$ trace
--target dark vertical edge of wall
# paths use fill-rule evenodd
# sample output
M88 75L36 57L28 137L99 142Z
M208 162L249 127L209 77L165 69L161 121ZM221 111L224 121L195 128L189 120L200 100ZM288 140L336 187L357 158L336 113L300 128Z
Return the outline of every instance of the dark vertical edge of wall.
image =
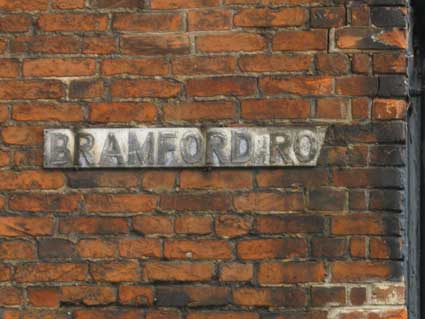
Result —
M422 84L423 68L423 44L421 25L415 23L422 14L423 6L422 0L411 0L409 19L408 71L410 91L410 103L408 113L408 130L407 153L408 177L407 181L406 216L405 220L406 224L406 258L407 300L409 315L409 319L420 319L423 312L421 302L423 298L421 295L425 288L421 274L421 265L423 265L423 257L421 253L421 247L424 247L421 237L421 232L424 221L421 217L422 203L423 168L422 151L422 139L424 126L422 125L423 115L422 109L423 101Z

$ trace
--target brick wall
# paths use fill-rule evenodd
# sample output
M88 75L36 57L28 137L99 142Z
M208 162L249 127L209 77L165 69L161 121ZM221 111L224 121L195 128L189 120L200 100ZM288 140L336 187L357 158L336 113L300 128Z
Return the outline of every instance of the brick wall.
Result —
M0 167L0 317L4 319L303 319L406 319L404 291L402 243L405 164L406 60L406 8L404 0L149 0L23 0L0 0ZM317 168L124 170L47 170L42 168L42 129L56 127L153 126L288 125L301 123L330 125Z

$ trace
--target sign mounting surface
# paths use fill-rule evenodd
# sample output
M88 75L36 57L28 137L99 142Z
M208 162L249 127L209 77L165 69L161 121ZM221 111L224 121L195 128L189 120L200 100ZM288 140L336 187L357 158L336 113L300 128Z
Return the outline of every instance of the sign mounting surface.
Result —
M217 127L202 129L192 127L176 128L91 128L74 130L70 129L45 129L44 156L44 167L49 168L105 168L146 167L202 167L206 166L223 167L285 166L316 166L326 132L326 127L233 127L229 128Z

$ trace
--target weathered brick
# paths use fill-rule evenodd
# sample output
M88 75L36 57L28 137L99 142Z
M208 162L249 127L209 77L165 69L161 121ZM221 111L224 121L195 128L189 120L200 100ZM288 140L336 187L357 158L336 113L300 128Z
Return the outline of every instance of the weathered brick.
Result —
M214 269L214 265L212 264L198 263L180 264L161 262L149 262L144 264L144 275L147 280L152 281L185 282L205 282L211 280L213 275Z
M319 28L323 28L340 27L345 25L345 15L346 17L345 7L341 6L341 7L314 8L311 11L311 23L312 27Z
M133 172L114 171L108 170L97 170L95 171L81 171L69 172L66 174L67 178L68 186L72 188L82 189L101 188L135 188L138 184L139 176Z
M183 20L181 15L177 14L166 14L124 13L121 13L114 15L112 26L113 29L119 31L127 31L150 32L173 31L177 31L182 29L183 24Z
M89 118L91 122L106 123L117 122L117 123L121 122L125 123L132 122L142 123L147 122L152 122L156 120L157 116L157 111L156 106L150 103L142 103L120 102L114 103L96 103L90 104L90 113Z
M0 190L19 190L42 189L58 189L64 186L64 175L59 172L47 172L32 170L27 170L18 172L4 171L0 172Z
M402 245L401 240L398 238L370 238L370 257L374 259L402 259L401 243Z
M172 62L172 73L178 75L191 75L214 74L230 74L236 72L237 63L237 59L231 56L203 57L189 57L185 56L183 57L176 57Z
M225 52L234 52L239 51L248 52L263 51L266 47L266 42L264 37L260 35L256 34L248 33L225 33L227 34L211 35L204 35L196 37L196 47L199 51L208 53Z
M217 236L225 238L232 238L242 236L248 234L251 228L252 221L249 217L234 215L223 215L217 217L215 223L215 229Z
M241 117L245 119L254 120L262 120L285 119L305 119L309 117L310 113L310 105L309 101L298 99L271 99L265 100L254 99L250 100L244 100L241 105Z
M240 27L280 27L297 26L301 26L305 23L306 19L306 11L301 8L284 8L276 10L264 9L250 9L244 9L236 13L234 17L234 25Z
M126 9L135 9L140 8L141 10L144 6L145 2L144 0L123 0L116 2L118 1L112 0L92 0L90 4L90 6L94 8L105 9L125 8Z
M224 260L232 258L232 252L230 244L224 240L200 240L196 241L186 240L170 240L165 242L164 247L164 257L171 259L180 259L209 260L220 259Z
M168 307L196 307L219 306L227 305L229 302L229 289L224 287L210 286L205 285L201 286L159 286L156 290L157 305Z
M282 55L274 54L272 55L245 55L240 57L239 62L240 67L242 71L249 72L296 72L309 71L311 67L312 57L308 55L304 54L287 55L287 54Z
M36 258L36 248L35 244L29 241L15 240L11 240L9 241L4 241L0 242L0 259L5 260L31 260Z
M400 263L396 262L352 262L338 261L331 264L332 280L334 282L362 282L390 280L398 280L402 274L402 268Z
M228 194L222 193L218 193L204 194L206 193L196 194L177 193L173 194L167 194L161 195L160 200L160 208L165 210L178 211L226 211L232 207L231 199Z
M342 119L346 119L348 115L348 106L349 104L347 99L343 98L324 98L318 100L316 106L316 117L324 119L336 119L334 120Z
M119 241L119 252L120 256L128 258L138 258L157 257L161 257L162 254L161 249L161 242L156 239L124 239Z
M362 214L355 214L336 216L332 217L332 233L336 235L398 235L400 230L399 222L397 218L392 216L382 216L374 214Z
M60 305L59 289L55 287L30 287L27 291L29 302L32 306L37 307L41 307L56 308Z
M204 10L188 11L188 27L189 31L200 31L223 30L227 30L231 29L232 21L232 10L210 9L212 10Z
M240 211L295 211L304 209L304 199L302 194L298 192L280 193L262 192L260 193L249 193L241 195L235 196L234 201L235 208Z
M379 73L402 73L400 74L406 73L407 64L407 60L403 53L398 52L396 53L378 53L373 55L373 68L374 72Z
M324 74L330 74L334 75L347 74L350 68L349 60L347 56L343 54L335 53L330 54L326 53L321 53L316 56L316 66L319 71Z
M143 314L143 310L128 310L124 309L120 310L96 309L89 309L87 310L78 310L74 311L73 315L75 319L97 319L101 318L106 319L140 319Z
M371 10L371 20L373 25L380 27L406 27L406 12L405 8L389 7L373 7Z
M31 16L22 14L20 15L5 15L0 18L0 31L3 32L13 32L11 33L20 32L27 32L30 28L32 24L32 20Z
M268 239L246 240L238 242L237 247L238 256L242 259L247 260L254 260L274 258L281 259L285 258L300 257L306 256L307 252L307 242L303 239L287 238L285 239Z
M139 265L137 261L112 261L110 262L98 262L90 264L90 273L95 281L117 283L121 282L134 281L139 281L141 276L140 271Z
M168 35L157 35L153 36L149 35L138 36L128 35L121 36L120 42L121 52L130 55L155 55L178 54L186 54L190 52L190 43L189 38L185 35L175 35L172 34Z
M333 258L342 257L346 254L347 248L347 243L346 239L342 238L320 237L316 237L311 240L312 252L313 257L320 257Z
M124 79L122 80L117 80L113 81L111 88L111 93L113 97L129 98L148 97L169 98L177 96L181 90L181 85L173 81L163 80L134 80Z
M392 29L386 31L382 31L378 29L375 29L352 27L344 28L336 30L336 44L339 49L361 49L368 50L391 49L405 49L407 44L406 39L406 33L404 30Z
M270 307L279 307L298 308L303 307L306 303L306 293L303 288L293 287L289 288L284 288L235 288L233 291L233 299L235 304L245 306L255 306L259 307L263 306Z
M284 31L276 33L273 38L272 45L274 51L303 51L322 50L326 50L328 41L327 35L327 31L323 30L317 30L315 31Z
M251 77L215 77L213 78L193 79L187 81L187 92L189 96L203 97L214 96L219 96L223 95L228 96L247 96L255 94L257 90L256 79Z
M82 40L82 51L84 54L88 54L105 55L115 53L118 51L118 46L117 41L114 37L110 36L96 35L98 36L85 36Z
M172 9L193 8L214 7L218 5L219 4L219 0L176 0L171 2L167 0L152 0L151 5L152 9Z
M10 198L9 203L10 209L17 211L42 212L55 212L66 213L76 211L79 207L81 200L80 195L74 194L67 195L57 194L44 194L40 195L36 194L32 195L24 194L26 195L14 195Z
M254 274L254 268L252 264L232 263L225 263L220 268L220 281L227 282L235 282L252 281Z
M84 285L80 286L68 286L60 288L60 301L69 304L76 305L80 304L89 306L106 305L115 302L116 298L116 294L115 289L111 287L95 286L89 286Z
M128 233L128 224L127 220L123 218L89 217L72 217L59 220L59 232L63 234L124 234Z
M18 80L10 80L8 81L2 81L2 84L0 88L0 99L5 100L17 100L26 99L30 100L43 99L55 99L64 97L65 93L64 86L61 81L53 80L39 80L41 81L31 80L20 81Z
M293 233L319 233L323 231L325 226L325 221L323 217L315 215L300 215L289 214L285 215L272 215L260 216L255 218L255 228L256 232L261 233L270 234Z
M37 23L39 28L44 31L51 32L61 31L66 32L66 31L77 32L102 31L106 31L108 24L108 16L104 15L90 14L61 14L49 14L40 16Z
M59 9L64 9L62 10L71 9L80 9L85 7L85 1L83 0L53 0L52 5L54 8Z
M22 304L23 302L23 294L21 289L14 287L1 287L0 290L0 305L3 306L17 306Z
M212 232L212 218L209 216L195 216L189 215L187 216L181 216L176 218L175 223L175 228L176 234L192 234L203 235L208 234Z
M104 213L133 213L151 211L156 208L157 198L155 195L143 194L90 194L85 197L86 207L87 211L91 212Z
M351 304L355 306L359 306L365 304L367 300L367 292L366 288L362 287L353 287L350 291L350 298Z
M48 0L36 0L32 1L20 0L10 2L9 0L1 0L0 3L0 9L8 11L43 11L47 10L48 4Z
M268 95L284 94L309 95L316 95L318 96L331 94L333 90L333 80L331 77L321 76L305 76L287 77L289 76L281 77L275 76L273 77L265 77L260 80L260 87L263 92Z
M44 239L39 241L38 248L38 254L41 259L65 259L72 258L76 256L74 244L70 241L65 239L57 238L51 238L49 239Z
M23 75L26 77L61 77L82 76L86 76L93 75L95 72L96 63L94 59L26 59L23 63Z
M174 230L173 220L167 216L137 216L133 218L133 226L134 230L141 233L145 235L169 235L173 234Z
M205 189L248 189L252 188L252 175L250 172L241 170L217 170L209 172L204 172L189 170L184 170L180 175L180 187L184 189L198 189L196 188Z
M177 104L170 104L164 105L163 109L164 113L164 119L167 121L197 121L220 120L233 119L236 115L236 107L234 103L230 101L210 101L200 102L185 102Z
M12 119L19 121L49 121L72 122L82 121L84 118L84 113L82 108L80 105L71 103L29 103L27 104L14 104L12 111Z
M87 279L88 275L88 267L86 264L66 263L28 263L26 264L21 264L16 267L15 280L20 283L39 282L64 282L83 281Z
M234 312L226 311L221 311L219 312L215 311L211 311L207 312L190 312L187 317L189 319L243 319L241 318L248 319L256 319L260 318L258 313L250 312L240 312L232 311Z
M69 97L72 99L89 99L98 97L102 97L104 94L104 82L101 80L75 80L70 83L69 92Z
M89 258L87 259L96 258L101 258L116 257L116 246L113 242L100 239L84 239L79 241L76 248L79 255L83 258Z
M166 75L168 72L168 67L167 62L163 59L106 59L102 61L101 70L102 74L109 76L122 75L120 74L133 75Z
M294 262L286 263L274 262L272 263L261 263L259 267L258 276L258 280L260 284L293 284L298 283L323 282L326 276L326 272L324 264L319 262Z
M344 305L346 302L346 291L345 287L313 287L311 292L312 296L312 302L313 306L319 307L329 305Z
M124 305L135 305L139 306L148 305L152 305L154 301L154 297L153 288L146 286L131 286L125 285L127 286L120 286L119 291L119 302Z

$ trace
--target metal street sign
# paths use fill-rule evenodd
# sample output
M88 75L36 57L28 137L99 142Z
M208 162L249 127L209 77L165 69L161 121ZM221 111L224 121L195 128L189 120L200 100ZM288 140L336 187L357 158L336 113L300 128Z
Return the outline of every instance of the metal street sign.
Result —
M283 166L315 166L325 137L326 127L276 127L210 128L206 129L192 128L118 128L68 129L45 129L44 156L44 167L49 168L115 168L138 167L201 167L205 166L226 167Z

